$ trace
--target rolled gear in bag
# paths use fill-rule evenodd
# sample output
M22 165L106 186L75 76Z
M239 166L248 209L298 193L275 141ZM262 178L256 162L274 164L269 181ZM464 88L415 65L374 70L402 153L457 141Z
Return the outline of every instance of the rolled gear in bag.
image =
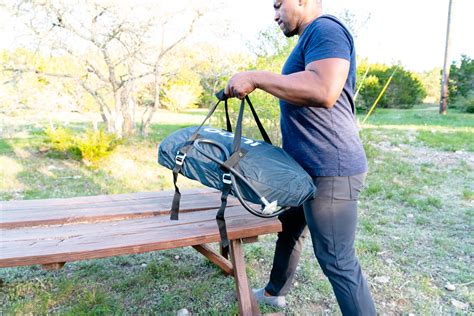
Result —
M243 198L247 201L257 204L262 204L261 197L265 197L269 201L277 201L279 205L289 207L299 206L313 196L314 190L311 178L298 163L280 148L261 141L257 141L243 137L241 141L241 150L242 156L234 168L255 187L261 195L258 195L244 183L240 183L238 179L236 180ZM221 166L204 155L194 146L187 152L181 172L186 177L198 181L204 185L223 191L223 176L226 172L222 170ZM232 152L234 134L227 131L207 126L203 126L199 132L197 142L200 149L224 162L226 158L222 150L216 146L200 140L211 140L220 144L226 148L228 152ZM175 165L176 154L182 149L198 127L188 127L175 132L163 140L159 148L159 163L172 170ZM230 194L237 196L233 189Z
M235 135L233 135L228 113L227 100L222 91L218 94L219 101L213 106L200 126L184 128L173 133L164 139L159 146L158 161L161 165L173 170L175 193L171 210L171 219L178 219L180 193L176 183L179 172L190 179L196 180L206 186L223 191L222 204L217 217L223 245L225 248L228 243L223 215L226 203L227 194L231 194L237 197L245 208L255 215L262 217L271 217L276 216L290 207L299 206L313 197L315 189L312 179L298 163L281 148L273 146L256 113L248 96L242 101L237 122ZM250 108L264 141L259 141L242 137L242 124L245 101ZM227 130L223 130L204 125L222 100L224 101L226 112ZM254 209L246 201L262 205L261 210Z

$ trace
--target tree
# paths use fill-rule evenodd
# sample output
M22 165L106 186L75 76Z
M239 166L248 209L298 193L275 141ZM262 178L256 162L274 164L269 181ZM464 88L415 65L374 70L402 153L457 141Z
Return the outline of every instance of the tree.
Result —
M369 71L366 79L360 91L357 106L362 109L367 109L375 100L385 84L396 68L396 71L392 81L386 92L379 102L379 107L410 108L417 103L421 102L425 98L426 94L425 88L419 78L399 65L390 66L383 64L372 64ZM361 63L357 69L358 78L363 74L370 65L366 63Z
M201 107L207 107L216 102L215 93L224 88L225 85L230 78L230 76L240 71L248 69L250 62L249 56L239 53L229 52L215 46L203 45L198 47L199 56L196 56L196 64L194 68L195 72L200 76L200 84L204 90L199 101Z
M449 104L456 107L465 112L474 113L474 60L464 54L459 62L452 62L450 69L449 96Z
M366 26L371 17L370 13L364 16L359 16L350 11L346 9L344 9L338 14L341 20L349 30L355 39L358 35L360 31L361 30Z
M28 73L13 73L10 71L2 71L0 74L0 109L4 112L13 115L22 109L32 109L46 111L51 111L59 109L73 111L81 111L85 112L93 110L98 112L98 108L93 99L84 89L69 80L51 80L51 77L40 75L32 72ZM72 72L76 71L76 64L74 60L67 56L48 56L33 52L25 48L19 48L11 51L7 50L0 51L0 64L5 68L15 69L19 67L44 71L47 69L59 69L65 72Z
M422 101L426 102L439 104L440 100L440 90L439 88L441 80L441 68L437 67L427 71L417 74L424 87L426 91L427 97Z
M144 134L155 111L160 104L160 95L163 79L167 74L164 66L165 60L193 31L195 24L202 14L191 6L187 9L170 9L170 5L165 1L153 2L153 10L145 10L141 7L110 2L91 1L73 4L63 1L29 1L23 0L9 7L12 12L27 24L40 51L48 50L50 54L66 55L75 59L77 68L73 73L47 67L43 69L22 67L3 69L15 73L35 73L42 76L72 80L91 95L100 108L100 113L108 131L121 136L133 133L135 129L135 121L136 103L133 96L137 84L142 78L151 77L154 83L154 102L147 109L142 117L140 129ZM170 40L165 37L169 28L174 27L173 20L179 17L185 28ZM157 16L153 12L160 12L161 16Z
M455 61L451 64L450 69L449 96L449 102L455 102L456 99L460 97L467 97L470 93L474 92L474 60L469 57L465 55L462 55L461 60L457 62Z

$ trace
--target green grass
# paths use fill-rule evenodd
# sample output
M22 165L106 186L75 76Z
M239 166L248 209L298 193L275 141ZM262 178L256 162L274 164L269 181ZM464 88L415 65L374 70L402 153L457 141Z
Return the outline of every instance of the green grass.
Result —
M447 115L441 115L438 113L439 109L437 106L419 105L411 109L401 110L377 108L371 115L365 124L377 125L375 126L392 125L403 126L412 125L421 127L425 126L434 127L440 126L452 128L458 128L463 127L474 128L474 120L471 114L459 112L457 109L449 109ZM358 116L361 121L365 117L365 113L358 113Z
M473 312L474 305L472 261L474 233L474 157L472 141L474 134L474 115L450 112L445 116L438 115L436 107L420 106L410 110L377 109L360 131L369 162L369 172L359 205L359 222L356 241L356 251L373 294L377 309L382 314L464 314ZM200 314L236 314L238 309L233 279L223 276L219 269L195 251L189 248L69 263L60 271L44 271L37 266L0 269L0 301L2 314L175 314L181 307ZM8 136L0 140L0 165L9 167L0 169L0 200L45 198L172 189L171 172L156 163L157 145L168 134L182 127L199 124L206 111L193 110L183 115L161 111L147 138L135 137L121 144L94 170L76 160L42 151L45 123L10 123ZM288 297L289 307L282 309L260 306L263 313L283 312L287 314L334 314L339 312L331 287L315 260L310 238L307 238L293 288ZM258 243L244 245L250 282L253 287L264 286L270 272L276 235L261 237ZM86 128L91 123L80 121L69 124L78 130ZM196 186L195 182L180 178L180 188ZM453 299L470 305L463 311L452 304ZM444 288L447 282L456 285L452 293Z

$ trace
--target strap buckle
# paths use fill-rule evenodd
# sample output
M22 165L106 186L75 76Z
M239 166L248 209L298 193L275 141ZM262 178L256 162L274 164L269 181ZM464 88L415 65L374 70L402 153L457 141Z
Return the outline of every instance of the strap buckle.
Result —
M175 160L176 164L181 166L182 165L183 165L185 157L186 157L186 153L184 153L184 154L179 151L178 150Z
M230 173L224 173L222 177L223 182L224 184L228 184L228 185L232 184L231 175Z

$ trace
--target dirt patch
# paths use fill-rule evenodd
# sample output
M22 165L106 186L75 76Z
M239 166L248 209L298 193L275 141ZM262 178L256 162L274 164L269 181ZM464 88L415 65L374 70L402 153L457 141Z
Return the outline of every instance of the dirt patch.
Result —
M450 168L457 166L462 163L466 163L470 169L474 169L474 153L463 151L449 152L436 150L431 148L414 146L403 144L394 145L389 142L383 141L378 143L371 142L371 146L373 146L377 149L386 152L396 153L402 159L412 164L418 165L427 164L434 164L440 167L446 167Z

